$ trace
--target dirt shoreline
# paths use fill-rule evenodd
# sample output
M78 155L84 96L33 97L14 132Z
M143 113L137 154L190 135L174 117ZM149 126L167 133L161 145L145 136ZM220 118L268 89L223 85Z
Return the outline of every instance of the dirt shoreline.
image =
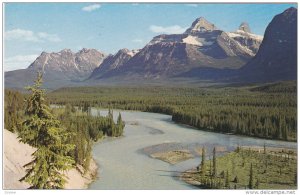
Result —
M194 180L192 176L195 174L200 174L198 173L196 168L192 168L192 169L187 170L183 172L180 174L179 179L183 181L188 184L199 187L201 183L198 181Z
M3 168L4 174L3 181L4 179L3 185L3 189L8 190L27 189L29 186L29 184L25 182L19 182L19 179L25 175L25 168L23 168L23 165L31 161L32 159L31 155L36 149L26 144L19 142L17 135L9 131L4 129L3 132L4 149L3 150ZM94 159L91 159L89 169L86 173L82 174L83 170L82 167L78 166L66 172L65 174L68 178L64 189L87 189L90 183L91 183L97 178L98 174L98 167Z

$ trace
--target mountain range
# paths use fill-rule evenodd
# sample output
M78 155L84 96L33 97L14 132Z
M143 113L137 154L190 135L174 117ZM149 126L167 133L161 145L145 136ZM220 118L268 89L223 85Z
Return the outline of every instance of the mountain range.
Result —
M32 83L36 71L43 71L46 89L55 89L63 86L108 84L125 82L142 84L147 81L162 83L166 81L176 84L176 80L183 81L188 81L192 79L197 83L208 82L227 82L232 83L265 82L284 80L292 80L297 78L297 9L292 7L275 16L268 26L263 37L252 33L248 24L244 21L235 32L225 32L202 17L196 19L188 29L183 34L164 34L154 37L144 48L137 50L120 49L115 55L106 55L94 49L83 49L76 53L66 49L56 53L42 53L27 69L5 72L5 88L21 88Z
M44 84L45 88L50 89L60 88L58 87L65 86L75 84L80 82L87 78L95 68L99 66L107 56L103 53L94 49L88 49L84 48L77 53L73 53L70 49L65 49L61 51L56 53L54 52L50 53L42 52L36 59L27 69L22 69L13 71L5 72L5 87L10 88L16 88L21 89L27 86L32 84L37 72L39 71L43 72L43 76Z

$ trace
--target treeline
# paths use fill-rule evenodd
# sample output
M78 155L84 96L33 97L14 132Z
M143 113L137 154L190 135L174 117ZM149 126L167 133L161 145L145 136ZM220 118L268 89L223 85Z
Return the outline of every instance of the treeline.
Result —
M267 138L285 140L296 140L296 130L297 128L296 117L287 110L292 108L275 108L269 109L262 106L245 106L241 107L222 105L205 105L200 108L194 107L185 107L173 112L172 116L172 120L177 122L191 125L200 129L204 129L217 132L230 133Z
M116 123L114 122L113 115L113 111L109 110L108 116L100 116L100 114L92 116L90 107L75 108L75 107L68 104L62 108L56 108L52 110L62 124L71 134L70 138L68 142L75 145L75 149L69 154L75 159L76 164L82 165L86 171L90 163L91 157L91 153L93 142L96 142L104 136L110 136L117 137L122 135L125 125L123 121L120 112Z
M249 90L254 91L259 91L269 93L296 93L297 91L297 82L295 81L284 81L286 82L282 82L271 84L269 84L252 88Z
M21 120L23 119L24 115L25 102L24 101L25 95L20 93L17 91L5 89L4 100L4 128L13 132L15 132L19 129L21 128L20 123Z
M113 117L113 111L109 110L108 116L92 115L91 112L91 108L87 102L81 107L76 108L68 104L61 108L52 108L51 112L60 122L63 128L67 130L70 134L66 143L75 145L75 148L68 153L75 161L76 165L82 165L87 172L91 157L91 153L93 142L96 142L104 136L110 136L117 137L122 135L125 124L120 113L115 124ZM22 133L23 127L22 122L29 117L25 113L26 104L24 100L28 97L28 94L23 94L17 91L9 90L5 90L4 113L4 128L18 134Z
M172 115L173 121L193 126L202 130L206 130L225 133L231 133L273 139L296 141L297 137L297 94L291 90L287 93L282 89L273 93L260 91L251 91L252 88L247 87L241 88L206 88L144 87L77 87L75 88L66 88L60 89L48 94L51 103L61 105L69 103L78 106L83 106L87 103L91 106L105 108L113 108L129 110L137 110L149 112L163 113Z

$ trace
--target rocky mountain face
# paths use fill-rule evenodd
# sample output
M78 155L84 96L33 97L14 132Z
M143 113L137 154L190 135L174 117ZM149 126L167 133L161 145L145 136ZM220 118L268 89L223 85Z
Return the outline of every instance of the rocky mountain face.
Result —
M275 16L271 22L267 27L265 32L263 41L255 57L250 61L238 72L236 76L239 80L251 82L259 82L285 80L290 80L297 79L297 8L291 7L280 14Z
M248 23L246 22L242 22L240 26L239 25L239 30L249 33L251 33L251 31Z
M80 80L88 77L94 69L98 67L102 62L105 57L104 54L94 49L87 49L85 48L74 54L70 49L65 49L57 53L51 52L53 53L49 53L43 52L28 68L29 70L37 72L37 70L42 71L46 74L49 72L58 72L62 73L67 77L72 80Z
M222 69L227 68L234 69L238 69L253 57L256 54L263 37L252 34L247 31L239 30L233 33L228 33L219 29L213 24L209 22L204 18L200 17L193 22L191 26L182 34L160 35L155 37L142 49L133 56L129 57L124 60L121 56L117 54L109 58L99 67L97 71L94 71L91 78L102 79L109 78L113 76L118 77L130 76L151 79L166 78L179 76L195 68L209 68ZM111 64L113 71L103 71L104 67L110 66L106 64ZM118 55L121 59L116 61L123 62L117 66L113 65Z
M97 79L106 74L108 74L118 68L127 63L139 50L129 50L125 48L120 50L114 55L110 55L106 57L100 65L99 67L95 68L90 76L90 78L94 78Z
M44 74L44 85L46 88L53 89L68 85L73 82L78 82L87 78L91 74L93 70L101 64L106 55L94 49L85 49L85 48L74 54L70 49L65 49L59 52L55 53L54 52L50 53L42 52L41 54L27 69L11 71L5 73L5 87L23 89L26 85L31 85L33 81L36 76L36 71L42 71Z

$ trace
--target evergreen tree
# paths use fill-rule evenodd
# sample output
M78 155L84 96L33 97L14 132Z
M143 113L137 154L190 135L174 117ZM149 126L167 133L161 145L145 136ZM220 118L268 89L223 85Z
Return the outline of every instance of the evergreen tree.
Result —
M256 189L260 188L259 187L259 182L260 184L259 179L257 179L255 186Z
M231 187L229 185L229 173L227 169L225 180L225 187L227 188Z
M216 150L214 146L213 153L213 172L212 173L213 177L216 177L217 176L217 172L216 157Z
M253 189L253 183L254 185L253 180L253 171L252 162L250 168L249 181L249 189Z
M233 181L234 183L238 183L239 182L238 177L239 176L236 176Z
M28 117L22 124L23 128L19 135L20 141L37 148L37 150L32 154L33 160L24 166L26 168L26 175L19 181L26 181L31 185L30 188L35 189L59 189L63 188L66 181L66 178L62 171L70 169L74 163L73 158L67 154L74 149L74 145L65 143L70 135L65 129L61 128L59 121L54 118L50 111L50 108L45 104L44 91L41 87L42 81L42 74L39 72L34 85L26 88L32 93L26 101L26 106L25 113Z
M205 149L203 146L202 150L202 154L201 167L201 177L204 178L205 176L206 171L205 156Z
M239 153L240 151L240 146L238 145L235 151L235 152Z
M115 124L113 118L113 112L109 107L108 116L108 126L107 135L110 136L115 136Z
M123 122L120 112L118 116L117 123L118 132L117 136L121 136L123 134L123 130L125 126L124 120Z
M211 159L210 160L210 176L214 175L213 174L212 170L212 166Z

